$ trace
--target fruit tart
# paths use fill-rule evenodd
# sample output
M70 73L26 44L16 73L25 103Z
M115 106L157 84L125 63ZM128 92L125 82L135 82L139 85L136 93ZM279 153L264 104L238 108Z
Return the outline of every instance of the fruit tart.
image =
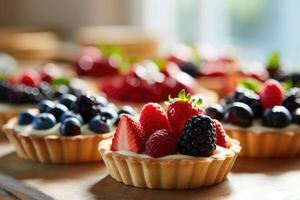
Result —
M82 92L80 90L76 89L69 85L69 80L57 78L55 80L52 75L48 74L46 71L42 70L39 72L28 70L19 75L12 76L6 77L8 76L0 76L0 126L7 122L7 120L19 114L23 110L34 107L37 102L42 99L53 99L60 96L65 93L71 93L77 96Z
M162 60L159 64L149 60L134 65L131 70L125 74L111 79L100 85L102 92L106 94L108 98L121 103L125 102L133 105L138 108L142 107L144 103L151 102L162 102L168 99L169 96L176 97L182 89L194 95L198 94L209 103L217 101L217 94L198 86L196 81L189 75L181 71L175 63Z
M229 138L225 133L220 122L212 119L208 116L203 114L203 110L199 105L199 101L192 99L190 95L186 96L184 92L181 92L180 97L170 100L166 113L160 104L154 103L146 103L139 114L139 119L128 115L122 115L113 137L114 138L101 141L99 145L99 150L106 166L111 176L118 181L130 185L137 187L168 189L177 189L196 188L220 183L224 180L231 169L240 150L239 143L235 140Z
M15 147L18 156L25 159L36 161L43 163L71 163L94 162L102 159L97 150L99 142L104 139L111 138L112 136L115 124L119 121L120 115L124 114L133 115L134 111L131 107L127 106L117 109L113 104L109 103L105 97L99 96L92 96L89 94L83 94L78 97L71 94L64 94L57 101L43 100L38 103L38 109L31 109L24 111L16 118L11 119L3 128L6 135L9 140Z
M206 108L206 114L221 121L226 132L229 136L238 140L243 148L239 156L254 158L294 157L300 155L300 100L300 88L291 88L285 92L281 84L273 79L268 80L256 91L244 88L239 88L231 95L221 104L212 105Z

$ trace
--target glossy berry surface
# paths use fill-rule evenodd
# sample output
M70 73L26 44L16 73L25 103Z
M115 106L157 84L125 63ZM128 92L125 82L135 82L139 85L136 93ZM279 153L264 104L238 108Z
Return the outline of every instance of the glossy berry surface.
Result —
M295 111L296 109L300 107L300 88L291 88L285 95L284 101L283 101L282 105L285 107L291 112Z
M112 107L103 107L100 109L100 113L101 117L105 118L109 120L113 123L115 123L116 119L117 121L118 116L117 111Z
M60 130L61 135L66 136L72 136L79 135L81 132L81 122L76 118L70 118L66 119L61 125Z
M83 94L77 98L77 100L72 106L71 110L72 110L77 113L80 113L83 118L84 122L85 123L89 122L93 117L97 115L98 111L97 105L98 105L95 97L89 94Z
M278 81L271 79L265 82L261 91L260 92L260 101L262 105L265 110L269 108L271 108L277 105L281 105L284 99L284 90L282 86Z
M60 116L61 118L62 114L68 111L68 109L65 105L57 103L54 108L50 109L49 112L50 113L54 115L57 121L60 121Z
M21 125L26 125L31 124L35 116L35 113L31 110L26 110L28 111L24 111L20 113L18 120L18 124Z
M198 66L192 62L181 62L183 63L179 64L179 66L181 69L181 70L190 75L193 77L199 77L200 75L200 71Z
M96 133L103 134L103 133L107 133L111 131L112 131L112 124L111 120L108 119L99 115L98 115L94 117L90 120L88 127L90 130Z
M76 96L75 96L71 94L65 94L61 95L59 99L59 103L64 105L69 109L71 109L72 104L75 102L76 102L77 99Z
M237 89L231 96L227 97L226 102L228 104L236 102L239 102L247 104L252 110L253 111L255 116L259 118L263 111L259 95L257 95L254 91L244 88L238 87Z
M214 121L215 128L216 132L217 140L216 144L219 146L226 148L227 148L229 144L228 137L225 132L222 126L221 122L218 122L220 121L214 119L213 121Z
M254 114L251 108L246 104L240 102L236 102L229 105L228 106L227 110L226 110L224 118L225 122L230 123L234 125L245 127L251 126L254 118Z
M149 138L146 143L145 149L145 153L150 156L155 158L164 156L174 154L177 152L177 147L178 139L174 134L169 132L164 129L160 130L158 130L153 133Z
M183 134L180 136L178 144L178 150L181 154L195 156L203 156L207 157L211 155L216 148L216 133L213 120L209 117L204 115L198 115L190 118L186 124L183 131Z
M122 106L118 111L118 115L125 114L134 115L137 113L135 111L131 106L125 105L126 106Z
M69 118L77 118L81 123L82 124L83 124L83 120L80 114L76 113L73 113L72 111L69 111L65 112L61 115L60 120L60 122L62 122Z
M38 103L38 108L41 113L46 113L48 112L55 107L55 103L53 101L47 100L43 100Z
M164 129L169 133L172 133L172 128L170 124L166 113L162 107L159 104L155 103L148 103L143 106L143 107L140 113L140 117L139 121L141 124L144 130L147 140L155 131L159 130Z
M205 110L205 114L209 116L214 119L221 120L223 119L224 115L224 109L222 105L218 104L214 104L210 106L208 106Z
M262 121L263 125L271 127L282 128L287 126L291 123L292 119L292 117L290 113L285 107L281 106L273 106L275 107L266 110L263 114Z
M56 124L56 120L54 116L54 115L47 113L42 113L40 114L34 118L33 123L32 121L33 125L33 128L37 130L43 130L52 128Z
M293 114L293 122L299 125L300 125L300 108L299 108L295 110Z

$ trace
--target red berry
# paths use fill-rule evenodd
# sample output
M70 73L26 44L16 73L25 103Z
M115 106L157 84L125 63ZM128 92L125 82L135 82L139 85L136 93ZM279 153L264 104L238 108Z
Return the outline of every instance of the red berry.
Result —
M184 93L183 95L179 94L180 97L173 100L171 100L171 104L168 106L167 115L169 120L172 127L173 132L178 136L180 136L181 135L185 125L188 120L193 116L201 114L204 112L202 108L198 105L197 100L192 100L192 98L188 98L188 96L185 96L185 91L179 93Z
M43 82L44 81L50 83L52 83L50 82L54 79L53 78L52 74L48 71L46 70L48 69L43 69L40 71L40 75Z
M150 156L155 157L155 158L164 156L172 154L175 154L177 151L177 137L173 134L169 132L168 132L164 129L160 130L158 130L153 133L148 140L147 139L145 153Z
M213 119L215 127L217 138L217 143L216 143L217 145L225 148L228 147L229 143L229 139L224 130L221 123L217 120Z
M262 89L260 93L260 100L263 107L265 109L271 108L275 106L276 105L281 105L284 99L284 90L282 86L278 81L271 79L265 82Z
M143 152L145 149L145 141L146 143L144 132L142 127L138 121L130 115L124 114L121 117L120 122L119 122L112 140L111 150L115 151L124 150L133 151L131 152L139 153Z
M172 132L171 126L168 119L166 114L164 110L159 104L155 103L147 103L149 104L145 104L141 111L140 118L140 120L139 120L145 132L146 138L147 139L156 131L162 129L166 129L167 132Z
M28 86L35 87L41 82L41 78L39 74L38 73L34 71L29 71L31 72L26 72L21 76L20 81L22 83Z

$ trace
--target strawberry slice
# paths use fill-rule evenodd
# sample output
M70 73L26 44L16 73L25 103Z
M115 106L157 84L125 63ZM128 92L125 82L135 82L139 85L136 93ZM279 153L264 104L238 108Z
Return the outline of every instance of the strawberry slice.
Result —
M136 153L140 153L144 151L145 149L145 144L146 142L144 132L142 127L140 123L133 117L129 115L125 114L124 113L121 117L120 122L119 122L112 140L111 150L113 151L126 150L131 151Z
M140 118L140 120L139 120L145 132L146 138L147 139L156 131L161 129L165 129L168 132L172 132L171 126L168 119L166 114L164 110L159 104L155 103L147 103L149 104L145 104L141 111Z

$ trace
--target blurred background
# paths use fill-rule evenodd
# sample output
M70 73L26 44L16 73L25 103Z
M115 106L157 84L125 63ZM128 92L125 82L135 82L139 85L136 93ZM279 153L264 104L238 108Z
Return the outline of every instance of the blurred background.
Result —
M300 16L298 9L300 5L300 1L290 0L283 1L275 0L221 0L217 1L203 0L166 0L162 1L156 0L88 0L84 1L78 0L66 0L62 1L56 0L47 1L29 0L24 1L12 0L0 0L0 24L2 32L10 27L20 27L27 30L52 31L55 35L43 35L53 40L57 37L64 41L75 43L87 42L85 37L89 38L93 36L82 36L85 26L117 26L121 25L132 26L145 30L151 37L157 36L163 46L169 48L176 42L210 44L218 46L234 46L237 53L245 59L265 61L270 52L274 50L280 51L289 69L297 70L300 63L300 53L299 49L300 43ZM10 38L2 36L0 42L5 43ZM6 44L0 44L3 49Z

